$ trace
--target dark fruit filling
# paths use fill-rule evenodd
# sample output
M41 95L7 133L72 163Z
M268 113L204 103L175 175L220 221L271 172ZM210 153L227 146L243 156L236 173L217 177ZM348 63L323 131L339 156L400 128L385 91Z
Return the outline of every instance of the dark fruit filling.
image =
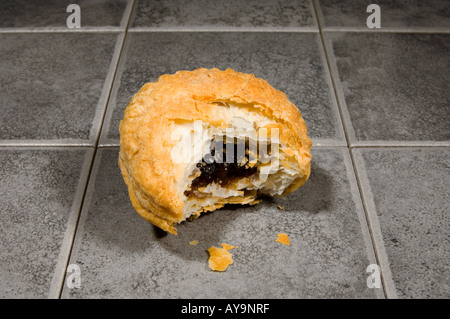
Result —
M212 141L210 151L202 160L202 161L196 164L202 174L193 180L191 187L191 191L204 187L213 182L217 183L224 186L238 178L248 177L256 173L258 169L256 165L252 167L249 164L249 147L248 140L243 146L244 142L235 140L233 144L222 141ZM222 143L221 147L219 147L218 143ZM220 150L222 150L222 154L219 154ZM191 195L188 191L186 195ZM228 155L227 152L227 144L228 146ZM233 152L229 151L233 148Z

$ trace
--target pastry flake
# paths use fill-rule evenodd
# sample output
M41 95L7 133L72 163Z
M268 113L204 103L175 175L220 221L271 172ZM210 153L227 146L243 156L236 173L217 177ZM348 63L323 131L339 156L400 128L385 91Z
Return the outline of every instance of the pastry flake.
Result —
M226 270L233 262L232 254L228 251L230 249L225 248L213 247L208 248L208 252L210 256L208 260L208 264L211 270L215 271L219 271L221 272ZM222 246L224 245L223 243Z
M221 243L222 248L228 251L234 248L235 248L235 246L224 243Z
M287 234L283 233L278 233L277 236L278 236L276 240L276 242L278 242L282 244L287 245L289 246L290 244L290 240Z

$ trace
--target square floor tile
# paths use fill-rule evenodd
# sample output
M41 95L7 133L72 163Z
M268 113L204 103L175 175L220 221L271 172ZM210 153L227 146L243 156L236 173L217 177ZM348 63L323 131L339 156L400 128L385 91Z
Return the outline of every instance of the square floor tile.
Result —
M312 13L312 3L307 0L291 0L287 1L275 0L254 0L242 1L238 0L220 1L199 0L187 1L174 0L164 1L138 1L131 27L145 28L184 29L204 29L211 30L222 29L255 28L262 29L266 28L270 29L275 28L280 29L317 28Z
M299 107L306 122L309 134L313 139L326 139L341 143L345 143L336 106L332 94L326 69L320 50L320 36L315 33L261 33L257 32L239 33L230 32L212 33L204 32L192 33L188 32L172 33L161 32L153 33L139 33L133 32L127 34L126 51L122 57L110 100L101 144L118 143L119 137L119 124L125 109L133 95L147 82L156 81L161 74L172 74L179 70L192 70L200 67L225 69L229 68L246 73L251 73L266 80L276 88L286 93L289 99Z
M450 28L450 9L448 1L444 0L433 0L429 1L413 0L379 0L371 2L370 1L348 0L318 0L323 15L325 27L344 27L367 28L366 20L371 15L373 11L367 12L368 5L372 3L379 5L380 9L380 13L381 29L386 28L411 29L414 28Z
M344 109L344 115L348 114L349 125L348 129L351 142L380 141L450 141L449 115L450 111L450 72L450 62L448 55L450 48L450 35L442 34L350 33L326 33L328 48L333 51L334 76L338 86L338 94Z
M72 148L68 149L13 149L1 148L0 153L0 183L1 187L0 198L0 298L48 298L52 280L68 224L78 214L86 181L81 175L87 175L86 167L82 167L86 157L92 158L92 152L86 153L85 149Z
M398 297L403 298L441 298L448 299L450 295L450 216L450 148L371 148L355 150L358 173L362 182L363 197L369 200L368 207L372 207L371 214L375 214L378 219Z
M67 20L73 11L67 12L67 8L69 4L74 3L80 5L80 13L81 29L88 27L120 27L128 0L80 0L76 1L46 0L2 0L0 3L0 28L67 28Z
M82 213L70 261L80 266L81 288L64 287L62 298L300 298L306 297L351 298L373 298L382 294L381 289L368 289L366 267L374 261L373 253L367 251L368 231L363 230L366 225L353 173L348 171L351 167L348 151L344 148L313 148L312 176L303 188L283 198L267 199L255 206L243 207L228 207L202 216L196 220L178 225L178 235L164 233L144 220L133 210L117 164L118 148L103 148L98 152ZM207 248L225 243L240 246L232 250L234 262L224 273L209 271ZM277 233L287 233L291 242L290 246L281 245L275 241ZM198 245L188 245L191 240L198 240ZM278 210L277 205L284 206L283 210Z
M10 34L0 34L0 82L2 89L0 93L0 140L4 143L28 140L50 140L56 143L61 140L76 140L86 143L93 143L99 128L102 113L105 107L110 84L107 79L118 35L113 33L12 33Z

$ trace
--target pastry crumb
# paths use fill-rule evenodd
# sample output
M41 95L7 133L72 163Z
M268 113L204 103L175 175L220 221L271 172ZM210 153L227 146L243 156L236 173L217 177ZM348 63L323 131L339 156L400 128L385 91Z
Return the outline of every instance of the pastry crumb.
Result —
M208 250L210 256L208 262L210 269L214 271L218 271L220 272L225 271L228 267L230 265L234 262L233 261L232 255L228 250L235 248L233 245L223 243L221 244L223 248L215 247L210 247Z
M223 243L220 245L224 248L223 249L227 250L227 251L232 249L236 247L235 246L224 243Z
M282 244L290 246L288 245L290 245L290 241L288 236L286 235L288 234L282 233L278 233L278 239L277 237L276 241Z
M191 241L190 240L189 245L197 245L198 244L198 240L192 240L194 241Z

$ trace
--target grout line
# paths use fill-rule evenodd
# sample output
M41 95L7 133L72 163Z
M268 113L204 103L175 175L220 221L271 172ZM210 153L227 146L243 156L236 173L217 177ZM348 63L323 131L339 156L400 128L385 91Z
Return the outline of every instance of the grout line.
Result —
M110 64L114 66L114 71L111 76L109 90L105 102L105 107L103 110L99 124L97 133L95 137L95 143L87 175L87 179L84 185L83 193L81 203L78 208L76 221L74 223L71 240L66 249L67 251L67 256L64 268L64 276L62 276L59 286L58 294L56 298L60 299L64 288L65 273L70 260L79 225L80 219L82 219L83 212L86 208L85 202L90 202L90 197L92 192L88 192L94 186L90 186L95 180L98 168L98 164L96 164L96 159L101 157L101 150L99 153L99 143L104 120L109 101L111 94L112 88L116 75L122 52L133 7L136 1L132 0L128 2L125 12L123 13L128 15L124 21L126 21L126 26L125 31L122 35L118 37L115 50L117 50L118 54L113 56L117 59ZM98 152L100 156L96 156ZM55 295L57 293L52 291Z
M57 258L61 261L58 262L59 267L56 269L61 269L57 272L61 275L56 278L55 277L57 274L56 270L53 280L52 278L52 283L49 296L55 299L60 299L64 286L66 271L70 261L72 255L73 245L79 228L79 224L88 191L89 185L92 178L92 174L95 161L97 154L97 148L92 149L92 155L90 159L89 168L86 168L86 178L83 184L83 188L80 193L81 200L77 210L76 211L76 217L71 218L70 233L71 233L70 242L68 240L65 246L65 249L60 251L60 257L63 252L65 252L64 265L61 257ZM59 280L58 282L55 280Z
M55 140L42 140L36 139L38 140L0 140L0 148L19 147L17 148L24 147L96 147L88 140L67 139Z
M325 23L324 22L324 18L322 10L320 5L318 2L318 0L312 0L313 4L313 8L317 19L319 31L322 32L323 27Z
M383 148L398 147L402 147L406 148L411 147L450 147L450 141L356 141L350 146L353 148L367 148L365 147L373 148L378 147Z
M120 81L124 70L125 70L125 65L126 63L130 37L126 37L123 43L121 51L119 63L117 65L115 76L112 85L108 103L103 119L103 123L100 132L100 136L97 145L97 147L101 146L104 140L110 140L107 136L109 132L110 127L113 114L117 106L117 96L119 89L121 85ZM120 141L111 140L113 144L120 144Z
M344 134L347 145L351 146L348 129L348 125L346 125L346 120L342 110L341 103L342 103L337 90L336 80L335 80L333 71L338 71L331 68L330 55L328 52L322 30L323 20L323 15L318 0L313 0L317 18L318 18L319 28L320 32L321 46L325 59L324 64L325 62L325 67L327 71L327 74L333 90L334 95L334 99L336 103L341 124Z
M130 26L137 7L138 6L134 4L134 0L128 2L128 5L125 11L126 11L128 15L126 19L124 19L125 26L125 30L124 37L122 40L120 51L119 58L115 67L115 72L113 80L110 87L109 95L107 104L103 114L102 123L98 133L99 133L96 143L96 147L100 146L101 142L107 135L115 106L111 106L112 103L116 103L116 99L118 90L120 86L119 82L124 68L124 64L126 59L126 54L129 41L127 37L128 31L129 26Z
M127 32L131 31L133 25L135 21L137 15L138 7L139 0L131 0L133 3L130 10L129 16L127 20L127 24L125 25L125 29Z
M366 27L323 27L322 30L324 32L350 32L361 33L365 32L372 33L450 33L450 29L446 28L429 28L423 27L401 28L390 28L370 29Z
M95 147L97 148L99 143L104 122L111 96L112 90L117 74L117 72L121 58L127 33L127 30L130 19L131 12L134 5L134 0L128 2L127 6L124 12L124 17L127 15L122 21L125 25L125 32L121 34L118 38L116 45L115 50L111 64L111 73L108 72L107 80L105 80L105 85L108 84L103 109L99 115L96 114L91 131L92 134L95 123L98 129L95 135Z
M373 245L373 241L365 212L363 200L360 193L358 181L355 170L354 171L353 161L350 149L346 148L346 151L343 151L344 159L344 163L346 170L350 186L351 195L355 204L356 211L359 222L361 226L360 228L363 239L367 252L368 262L371 264L378 264L376 253ZM379 289L375 288L374 291L375 297L378 299L385 299L386 297L383 289Z
M413 33L446 34L450 33L450 29L444 28L388 28L372 29L357 27L324 27L320 30L316 26L296 27L228 27L223 28L206 27L188 28L180 26L181 27L133 27L127 30L127 32L137 33L142 32L270 32L274 33L281 32L306 33L319 33L320 31L334 33L338 32L361 33ZM0 34L25 33L116 33L125 32L124 28L122 26L118 27L85 27L78 29L69 29L64 27L8 28L0 28ZM319 15L315 18L320 21Z
M309 8L311 12L311 14L313 18L314 23L314 27L319 31L320 31L320 27L318 19L315 8L314 9L314 5L313 1L315 0L309 0Z
M48 299L58 299L63 286L66 269L69 257L70 248L73 241L83 200L85 188L88 182L90 167L93 161L94 149L90 148L85 149L84 161L81 170L76 190L67 223L56 264L50 284L48 295Z
M346 142L339 139L327 139L311 138L312 140L312 146L315 147L347 147L347 146Z
M120 148L120 145L118 144L107 145L109 144L105 145L100 145L98 149L102 149L115 148Z
M134 0L128 0L127 3L127 5L124 11L124 13L122 19L120 23L120 27L122 30L127 31L128 27L129 27L130 21L132 14L134 6Z
M372 236L376 249L378 263L381 270L381 274L386 297L390 299L398 299L398 298L391 270L387 252L385 247L380 225L372 192L370 187L370 183L365 168L364 161L361 154L361 150L356 150L352 154L354 165L360 169L355 169L356 177L360 188L360 192Z
M328 65L328 60L326 52L322 42L322 37L319 33L318 45L320 52L321 59L324 66L325 79L329 88L332 105L332 109L335 116L333 116L337 123L336 127L336 132L338 138L344 141L340 142L346 146L350 145L349 141L346 137L345 127L341 119L340 109L338 103L335 92L335 86L333 82L332 77Z
M365 204L362 190L351 146L348 148L353 171L355 175L359 193L360 200L361 200L364 212L364 223L361 223L362 232L369 231L371 242L369 246L375 255L377 262L380 266L383 288L384 297L386 298L395 297L391 293L391 281L387 278L390 273L389 264L384 263L384 259L380 260L380 252L384 257L385 251L384 243L379 241L375 238L366 205ZM332 49L327 47L322 28L324 22L320 6L318 0L314 0L316 14L319 19L319 26L321 42L326 58L326 66L331 76L331 81L333 85L333 88L337 101L339 112L347 143L350 146L349 127L351 127L351 123L344 113L342 103L342 98L338 93L336 77L337 77L337 71L332 63L334 55Z
M14 145L6 145L0 147L0 151L5 150L58 150L74 150L72 149L94 150L94 146L89 146L69 145L70 146L64 145L43 145L45 146L39 145L25 145L18 147Z
M334 55L331 40L326 34L321 33L323 49L327 58L327 64L330 74L333 85L335 96L337 100L339 110L347 142L349 146L353 145L352 141L356 140L354 130L352 124L351 118L347 108L346 102L339 76L336 59Z
M102 140L103 142L97 147L120 147L120 141L116 140L109 139L105 138L106 139Z
M98 102L95 114L93 119L91 128L90 133L90 139L95 147L96 145L97 147L102 125L107 107L109 100L113 83L115 76L123 45L124 39L124 33L120 33L117 37L113 55L111 59L110 65L104 83L101 95Z
M84 187L84 192L81 204L79 208L78 218L76 223L76 227L73 233L73 237L70 246L66 264L64 268L64 276L69 263L73 255L76 255L78 248L77 241L81 240L79 236L77 238L77 234L83 230L87 214L86 210L88 210L94 191L95 184L102 155L102 149L96 149L93 156L89 170L88 178L86 183ZM62 284L57 298L61 299L64 289L64 285ZM63 282L66 280L63 276Z
M215 32L219 33L220 32L224 33L231 32L229 33L236 32L242 33L245 32L254 32L256 33L260 32L269 33L317 33L320 31L314 27L284 28L274 28L270 27L264 28L260 27L256 28L243 27L213 28L207 28L203 27L195 28L188 28L182 27L176 28L146 27L135 27L127 31L131 33L148 32L205 32L205 33L209 32L213 33Z
M54 28L0 28L0 34L4 34L27 33L117 33L124 32L123 28L117 27L86 27L78 29L69 29L66 27L56 27Z

